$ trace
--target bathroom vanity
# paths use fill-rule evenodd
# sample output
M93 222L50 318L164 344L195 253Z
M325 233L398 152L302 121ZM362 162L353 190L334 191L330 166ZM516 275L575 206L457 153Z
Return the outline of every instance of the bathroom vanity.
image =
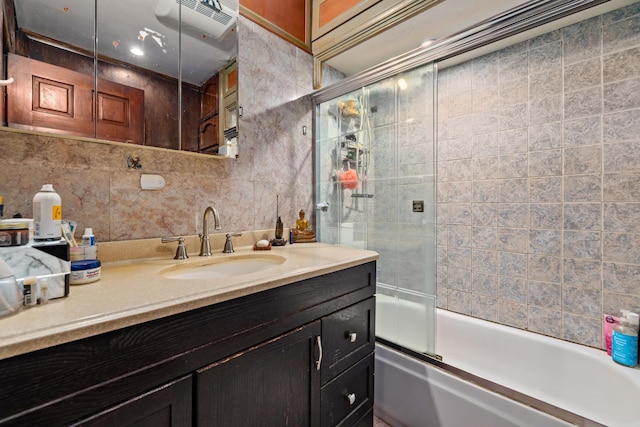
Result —
M42 425L257 426L371 426L373 422L373 376L375 268L377 253L317 244L289 246L278 252L287 260L267 272L231 277L224 286L212 282L209 290L203 280L172 281L153 272L164 271L169 261L104 266L101 281L72 289L68 299L0 320L0 329L37 318L40 309L41 329L57 314L76 318L53 321L49 333L32 329L22 343L4 333L4 341L12 355L4 354L0 364L0 425ZM141 287L150 296L136 304L110 301L107 294L129 290L131 299L141 298ZM78 309L81 314L69 315L71 304L86 304L92 301L99 307ZM160 297L152 293L155 285L159 291Z

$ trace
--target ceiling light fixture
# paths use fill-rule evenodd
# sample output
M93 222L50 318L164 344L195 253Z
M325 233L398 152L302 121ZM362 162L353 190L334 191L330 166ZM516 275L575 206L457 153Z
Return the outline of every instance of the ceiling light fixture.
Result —
M436 40L434 39L428 39L424 41L419 45L421 46L419 47L423 47L422 48L430 46Z
M403 78L402 78L397 81L398 85L401 90L405 90L408 86L408 85L405 79Z

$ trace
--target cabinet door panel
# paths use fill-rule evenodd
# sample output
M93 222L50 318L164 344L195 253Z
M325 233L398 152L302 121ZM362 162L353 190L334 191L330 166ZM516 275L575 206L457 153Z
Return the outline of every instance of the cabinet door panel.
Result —
M72 425L99 427L117 426L122 427L130 426L141 427L186 427L192 425L192 377L188 376L162 386L142 395L133 398L121 404L117 405L78 423Z
M231 427L244 426L317 426L319 419L319 376L314 365L317 355L315 340L320 331L320 322L315 322L307 326L208 366L198 371L196 375L197 405L197 426Z

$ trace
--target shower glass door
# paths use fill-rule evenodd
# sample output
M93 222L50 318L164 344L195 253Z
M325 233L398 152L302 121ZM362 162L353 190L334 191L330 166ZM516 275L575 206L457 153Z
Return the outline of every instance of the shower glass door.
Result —
M377 272L376 337L420 353L435 354L435 311L436 289L435 256L435 66L430 64L385 79L316 105L316 203L327 202L328 208L316 211L318 241L377 251L380 255Z

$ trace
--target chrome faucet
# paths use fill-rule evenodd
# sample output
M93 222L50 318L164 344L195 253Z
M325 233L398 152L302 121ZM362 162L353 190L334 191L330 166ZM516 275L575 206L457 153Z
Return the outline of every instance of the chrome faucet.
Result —
M200 256L212 256L209 236L208 228L207 215L210 211L214 217L214 226L215 230L221 230L219 215L217 210L213 206L208 206L205 210L203 217L203 231L200 236L201 242Z

